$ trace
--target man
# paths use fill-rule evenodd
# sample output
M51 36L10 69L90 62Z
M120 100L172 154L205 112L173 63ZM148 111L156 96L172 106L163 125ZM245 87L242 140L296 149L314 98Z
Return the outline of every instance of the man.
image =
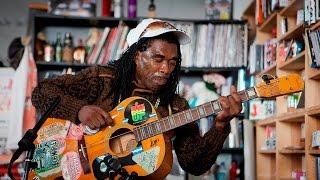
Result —
M33 93L33 104L43 113L57 96L61 96L62 100L58 107L54 110L52 116L59 118L64 118L76 123L81 123L88 126L92 129L112 125L112 120L108 112L112 110L119 102L131 96L140 96L149 100L156 108L159 117L163 117L188 109L187 101L175 94L176 89L179 79L179 73L181 65L181 61L180 44L187 44L191 39L182 31L177 29L172 25L164 21L152 19L145 19L128 33L127 42L129 47L119 60L112 62L106 67L93 67L82 71L75 76L67 75L54 79L47 79L40 83ZM165 134L166 142L171 149L171 138L175 135L173 142L174 148L181 166L185 170L189 173L196 175L200 175L209 169L213 164L223 145L224 140L228 135L230 131L229 121L241 111L241 103L240 98L236 93L235 87L231 87L231 97L221 97L219 100L224 110L217 115L214 126L202 137L199 134L198 127L193 123L177 129L172 132ZM170 148L167 152L166 158L173 158ZM167 175L163 173L163 178Z

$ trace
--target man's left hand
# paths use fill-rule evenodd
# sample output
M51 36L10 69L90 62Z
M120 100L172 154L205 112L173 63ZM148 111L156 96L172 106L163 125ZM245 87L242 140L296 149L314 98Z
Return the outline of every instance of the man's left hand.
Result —
M215 124L216 128L223 128L237 115L242 111L242 104L240 96L237 93L235 86L231 86L230 91L230 96L226 97L222 96L217 100L219 101L221 105L223 110L219 113L218 114L215 120L216 123Z

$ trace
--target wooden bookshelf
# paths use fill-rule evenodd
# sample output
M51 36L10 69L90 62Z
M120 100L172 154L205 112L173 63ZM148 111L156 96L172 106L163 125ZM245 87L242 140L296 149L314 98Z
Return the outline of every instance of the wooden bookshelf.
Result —
M297 38L300 36L301 39L302 35L303 31L304 33L304 24L299 24L301 25L294 26L296 27L287 32L278 39L280 41L292 39Z
M256 36L256 32L255 17L255 12L256 0L251 0L250 4L248 5L243 14L241 18L247 21L248 29L248 45L252 44L253 41Z
M312 155L314 155L319 156L320 154L320 150L309 150L309 154Z
M300 155L303 154L304 155L305 154L305 150L294 150L282 149L278 152L281 154L296 154Z
M290 5L281 10L279 14L282 16L294 16L296 15L298 10L303 9L304 3L303 5L303 1L299 0L294 0L289 4Z
M311 79L316 80L320 80L320 69L308 68L308 78Z
M256 0L251 0L251 1L247 7L244 11L242 17L247 16L255 16L255 12Z
M285 62L284 63L279 65L279 69L284 70L293 70L297 71L301 70L305 68L305 51L304 51L300 53L295 57L289 59Z
M258 29L260 30L258 31L266 32L270 32L272 28L274 28L276 26L277 22L277 17L278 11L277 13L276 11L272 13L263 23Z
M273 117L258 121L256 124L256 150L257 174L256 179L291 179L292 171L301 170L305 171L307 175L306 179L316 179L315 164L315 157L320 155L320 150L310 149L312 141L312 132L320 129L320 69L309 68L309 53L306 49L295 57L290 58L286 61L282 63L277 50L277 63L272 67L256 74L256 79L263 74L270 73L277 76L287 75L291 73L297 73L304 76L305 84L305 107L301 109L288 109L286 96L276 97L276 113ZM258 44L262 44L272 38L276 38L271 33L270 29L277 28L277 32L276 37L278 41L289 41L292 39L297 39L304 43L303 37L305 33L306 26L302 24L296 25L297 11L303 9L304 1L296 0L292 0L288 7L286 7L277 13L273 13L261 26L257 28L256 38ZM276 133L276 149L273 151L267 151L261 150L266 139L265 131L267 126L271 126L275 127ZM284 34L280 34L281 31L280 26L282 18L288 19L288 31ZM309 27L313 30L320 27L320 21ZM304 148L291 150L287 147L302 147Z
M266 119L257 121L256 125L261 126L275 126L276 124L276 119L277 121L276 117L272 116L273 117L270 117Z
M318 22L313 25L312 25L310 29L313 30L318 29L316 28L320 27L320 21Z
M276 154L276 150L259 150L258 152L261 154L274 154L275 155Z
M276 75L276 66L278 65L275 64L266 69L257 74L257 77L261 77L262 75L267 74Z
M316 106L309 107L307 110L307 115L316 117L320 117L320 105L316 105Z
M288 122L299 123L304 122L305 114L305 110L303 109L298 109L295 111L289 112L278 115L277 119L279 120L277 121L284 122Z

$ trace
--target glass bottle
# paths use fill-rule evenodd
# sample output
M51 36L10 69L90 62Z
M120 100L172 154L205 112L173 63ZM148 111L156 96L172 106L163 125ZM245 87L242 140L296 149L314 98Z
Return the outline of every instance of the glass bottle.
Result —
M83 44L83 43L82 39L79 39L78 45L75 49L73 54L73 58L76 63L84 64L86 63L85 59L86 61L85 57L86 59L86 50Z
M67 62L68 63L72 63L73 61L73 45L71 33L69 32L70 33L65 33L64 42L63 53L62 57L63 61Z
M53 61L54 57L54 50L52 45L50 44L53 44L49 42L48 41L44 47L44 58L45 62L49 62Z
M128 13L127 11L128 15L128 18L136 18L137 12L136 14L137 10L137 0L128 0Z
M146 15L150 18L152 18L156 17L156 7L154 3L154 0L150 0L150 4L148 8L148 15Z
M61 62L62 58L62 48L61 35L59 31L57 34L57 37L55 45L55 61L57 62Z

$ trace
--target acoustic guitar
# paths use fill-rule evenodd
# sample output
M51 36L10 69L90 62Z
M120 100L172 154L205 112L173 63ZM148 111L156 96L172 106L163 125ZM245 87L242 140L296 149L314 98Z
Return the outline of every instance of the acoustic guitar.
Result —
M37 167L29 173L29 179L57 179L61 178L68 179L108 179L112 174L119 173L113 178L119 179L121 173L133 174L146 179L160 179L156 172L163 163L166 153L166 145L163 133L195 121L199 119L222 111L221 105L217 100L209 102L188 110L180 112L158 120L155 109L149 101L140 97L130 97L123 101L109 113L114 121L114 126L103 128L97 131L93 131L81 125L76 125L66 120L61 119L49 118L38 132L38 136L34 143L36 147L32 161L37 162ZM284 77L269 80L257 86L238 92L243 102L256 98L270 98L300 91L304 88L304 83L300 76L296 74L292 74ZM168 175L170 168L167 172L161 172L163 178L163 174Z

